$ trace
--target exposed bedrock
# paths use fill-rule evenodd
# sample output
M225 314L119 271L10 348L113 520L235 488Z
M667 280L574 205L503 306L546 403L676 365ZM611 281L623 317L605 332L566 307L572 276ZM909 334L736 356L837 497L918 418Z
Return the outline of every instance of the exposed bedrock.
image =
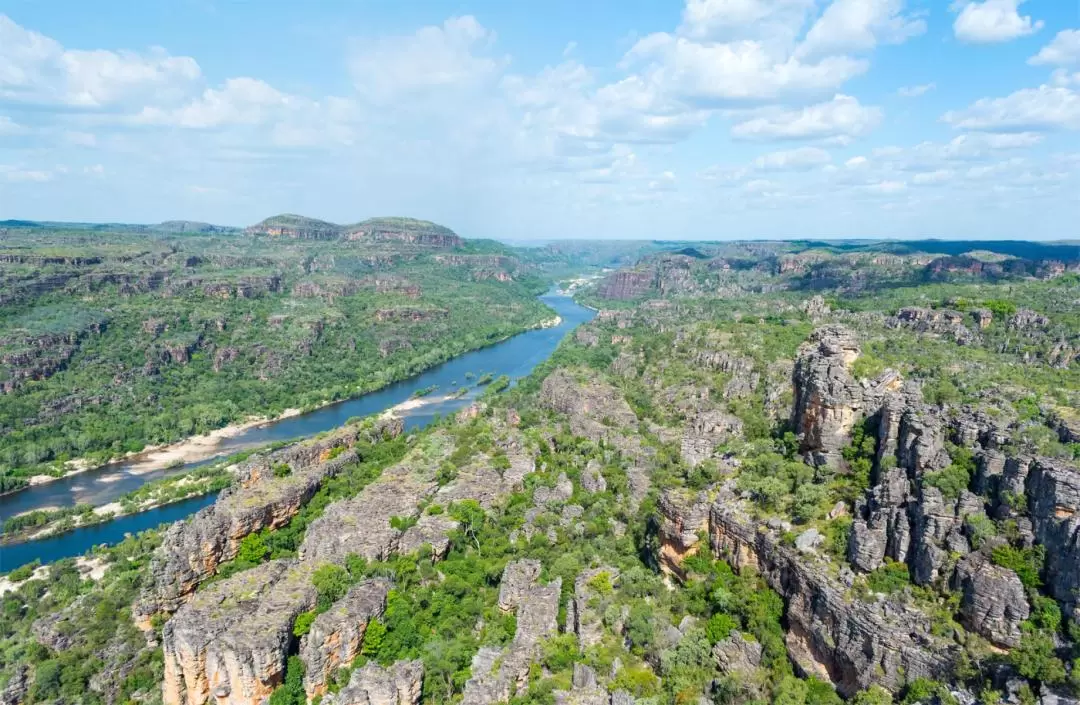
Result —
M1002 647L1013 647L1019 645L1021 634L1020 625L1031 615L1024 588L1016 573L1009 569L994 565L986 554L976 552L965 557L957 565L955 583L962 596L960 611L964 625Z
M950 647L936 640L931 634L929 618L921 612L889 600L870 603L849 600L845 586L819 566L803 561L770 532L759 530L730 498L717 501L710 511L710 543L714 554L726 560L737 570L754 567L785 600L788 629L786 642L790 656L804 673L827 679L846 697L875 683L897 693L910 680L921 677L939 679L950 674L953 659Z
M1026 480L1028 505L1037 541L1046 547L1046 562L1044 577L1047 591L1060 601L1075 621L1080 622L1080 469L1068 463L1038 457L1030 465Z
M840 326L826 326L813 332L807 341L800 347L793 373L795 396L792 424L800 440L800 451L816 464L839 464L839 450L848 443L852 429L863 411L862 390L851 373L851 366L861 353L857 340L852 332Z
M567 607L566 628L577 636L580 648L584 650L589 647L599 644L603 637L603 614L597 609L605 592L611 592L603 587L605 585L609 588L617 585L620 575L619 569L608 566L604 566L582 571L575 580L573 597Z
M421 696L424 672L422 660L396 662L388 668L384 668L375 663L369 663L353 672L347 686L335 694L326 695L322 700L323 705L419 705Z
M368 427L349 427L327 437L291 446L249 459L238 471L238 485L224 490L214 504L200 511L188 521L175 523L166 531L162 544L151 561L151 579L133 610L136 622L144 628L149 628L151 617L160 612L172 614L192 595L200 582L213 575L221 563L235 558L241 542L247 535L266 528L278 528L286 524L328 479L357 458L351 447L359 440L369 440L396 435L401 432L401 420L380 421ZM277 477L273 469L288 466L288 475Z
M785 601L788 652L801 671L831 681L846 696L876 683L898 693L909 680L920 677L939 678L949 675L955 647L940 642L932 635L928 616L887 598L873 603L851 600L846 585L829 573L826 566L805 558L783 544L780 536L754 521L731 492L723 488L718 498L710 505L707 517L708 545L714 555L727 561L735 569L754 568ZM705 546L695 531L661 531L660 559L669 566ZM661 502L665 519L673 527L699 527L700 502L688 502L682 505ZM679 548L667 543L672 540L679 541Z
M701 536L708 532L710 504L706 492L695 493L682 489L672 489L662 492L657 505L658 515L657 533L660 543L658 561L662 570L680 577L686 577L680 565L684 559L697 553L702 547Z
M390 581L385 579L373 579L364 581L356 585L328 611L317 616L312 623L309 632L301 638L299 653L305 665L304 687L309 698L325 693L328 684L334 673L341 667L350 663L359 654L369 621L381 617L385 609L387 595L391 587Z
M538 561L520 561L508 564L504 571L499 604L504 611L515 610L517 619L515 635L511 644L503 648L482 647L473 658L470 677L464 688L463 705L489 705L509 700L514 694L522 692L527 687L530 666L540 653L540 641L556 634L561 586L560 578L546 585L538 583L540 568Z
M308 569L295 561L278 560L266 563L217 583L198 593L173 616L163 629L164 674L162 699L166 705L202 705L212 700L219 705L253 705L265 698L283 681L289 648L293 641L293 623L298 615L314 607L317 594L311 583Z

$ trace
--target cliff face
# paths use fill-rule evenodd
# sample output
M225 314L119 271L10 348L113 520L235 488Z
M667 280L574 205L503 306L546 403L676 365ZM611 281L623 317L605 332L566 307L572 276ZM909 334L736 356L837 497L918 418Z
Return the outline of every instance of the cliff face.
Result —
M849 600L845 586L826 572L801 559L793 550L782 545L776 535L752 524L730 496L713 503L709 515L709 540L713 554L728 561L737 571L749 566L756 569L785 600L788 626L787 645L790 656L804 673L830 680L842 694L847 695L876 684L897 693L908 680L920 677L940 679L951 673L954 648L941 643L931 634L930 619L922 613L893 602L865 603Z
M614 300L629 300L641 297L653 289L655 278L653 272L645 272L620 270L611 274L600 283L597 289L597 295L602 298Z
M346 450L330 461L326 458L337 449L350 449L360 438L371 439L396 436L402 429L401 420L386 420L363 430L352 427L317 441L298 444L250 459L238 471L238 485L223 491L215 503L199 512L188 521L175 523L167 530L161 547L151 561L151 579L134 610L135 621L146 630L150 627L150 619L157 613L171 614L189 599L201 582L215 573L221 563L235 558L241 542L247 535L266 528L277 528L288 522L327 479L357 458L351 450ZM272 468L287 465L291 471L284 477L276 477Z
M850 372L852 364L860 356L860 349L853 332L838 326L830 326L816 330L800 349L793 373L795 396L792 424L800 440L800 451L816 464L839 464L839 450L849 442L852 429L863 411L863 397L862 390Z
M329 680L340 667L349 664L359 653L369 620L381 617L386 607L386 598L392 584L386 579L365 580L355 586L328 611L318 615L312 623L310 631L301 639L299 653L305 664L304 686L308 697L312 698L325 693Z
M1048 591L1063 604L1075 623L1080 623L1080 469L1063 462L1040 458L1033 461L1027 476L1026 494L1036 537L1047 549L1045 575Z
M165 705L200 705L212 701L219 705L252 705L267 697L283 681L289 644L293 641L292 628L297 615L314 607L317 595L307 569L294 561L271 561L202 590L166 624L163 631L164 670L163 699Z
M325 696L321 702L325 705L419 705L423 682L424 673L423 662L419 660L412 661L400 661L387 668L371 662L353 672L348 685L337 693Z

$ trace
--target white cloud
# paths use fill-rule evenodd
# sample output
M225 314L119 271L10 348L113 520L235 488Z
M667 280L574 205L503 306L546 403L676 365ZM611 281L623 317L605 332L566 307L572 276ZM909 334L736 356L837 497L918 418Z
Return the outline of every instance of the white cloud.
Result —
M887 180L866 185L862 188L869 193L879 195L892 195L903 192L907 190L907 185L906 181Z
M190 128L210 128L233 124L257 125L263 123L272 111L289 107L290 98L263 81L249 78L234 78L227 80L221 89L206 89L201 97L185 105L171 109L148 106L135 118L136 122Z
M758 170L767 171L803 171L822 166L831 162L831 155L825 150L813 147L803 147L798 149L768 153L757 158L753 162L753 167Z
M477 85L495 76L504 62L481 53L494 42L494 33L485 28L472 15L448 18L441 26L425 26L411 35L402 37L382 37L371 40L359 40L354 43L349 61L349 66L355 86L362 98L377 103L426 94L431 91L453 91Z
M687 0L679 33L699 39L729 39L735 37L744 38L750 36L773 38L783 41L791 41L814 9L814 0Z
M1021 16L1017 8L1026 0L985 0L981 2L967 2L962 8L954 23L955 36L962 41L976 43L992 43L1008 41L1033 34L1041 29L1044 25L1043 21L1033 21L1030 16Z
M919 97L935 89L936 88L936 84L932 82L931 83L901 87L897 92L901 97L910 98Z
M879 43L890 44L901 43L926 31L926 23L922 19L903 13L904 0L835 0L825 10L808 32L795 55L800 57L819 56L826 53L873 50Z
M9 182L31 182L38 183L50 181L54 176L53 172L44 170L28 170L10 165L0 165L0 178Z
M987 98L980 99L964 110L947 112L942 118L945 122L958 129L997 131L1073 129L1080 129L1080 93L1063 86L1042 85L1037 88L1019 90L1006 97L993 99Z
M83 172L85 174L97 177L101 177L105 175L106 171L104 166L100 164L95 164L95 165L84 167Z
M862 106L855 97L838 94L831 101L796 110L783 110L769 111L764 115L736 124L732 129L732 135L739 139L764 140L786 140L793 139L847 141L867 133L879 123L883 114L880 108Z
M922 172L914 174L912 178L912 183L916 185L936 185L948 182L954 178L955 172L949 169L939 169L929 172Z
M155 48L144 54L131 51L116 52L103 50L86 51L66 49L53 39L21 27L5 15L0 14L0 98L12 101L36 104L59 104L90 109L102 108L126 102L164 102L182 97L201 76L198 64L191 57L172 57L163 49Z
M6 116L0 115L0 136L5 135L17 134L22 132L26 129Z
M702 43L665 33L656 33L641 39L628 53L625 67L640 61L647 62L642 74L647 83L655 86L679 99L703 105L716 106L793 99L805 99L830 93L851 78L865 72L869 66L866 61L844 56L827 56L815 62L804 62L792 56L779 58L773 47L756 40L743 40L727 43Z
M1063 66L1080 63L1080 30L1063 30L1057 34L1053 40L1041 49L1039 53L1028 60L1030 65L1043 65L1047 64Z

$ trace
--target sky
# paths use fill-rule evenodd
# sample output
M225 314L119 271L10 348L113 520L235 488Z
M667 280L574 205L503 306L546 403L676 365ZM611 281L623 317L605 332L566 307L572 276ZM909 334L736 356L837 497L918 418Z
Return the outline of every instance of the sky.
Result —
M407 0L228 1L224 0L0 0L0 218L153 223L174 218L243 226L286 211L346 224L374 216L401 215L434 220L468 237L515 239L578 238L735 239L758 238L958 238L1067 239L1080 237L1080 0Z

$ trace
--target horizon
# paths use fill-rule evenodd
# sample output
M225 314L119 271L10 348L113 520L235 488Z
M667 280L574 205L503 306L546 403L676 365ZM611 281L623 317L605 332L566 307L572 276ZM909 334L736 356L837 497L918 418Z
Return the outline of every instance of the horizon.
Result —
M469 237L503 241L626 240L714 241L905 240L1071 242L1080 218L1080 12L1054 0L773 0L597 1L585 9L568 0L546 3L542 13L524 4L439 2L297 5L274 1L253 6L206 0L174 0L143 4L8 1L0 3L0 219L70 222L159 223L178 213L195 222L252 224L271 212L316 213L329 222L352 222L349 212L395 212L445 225Z

